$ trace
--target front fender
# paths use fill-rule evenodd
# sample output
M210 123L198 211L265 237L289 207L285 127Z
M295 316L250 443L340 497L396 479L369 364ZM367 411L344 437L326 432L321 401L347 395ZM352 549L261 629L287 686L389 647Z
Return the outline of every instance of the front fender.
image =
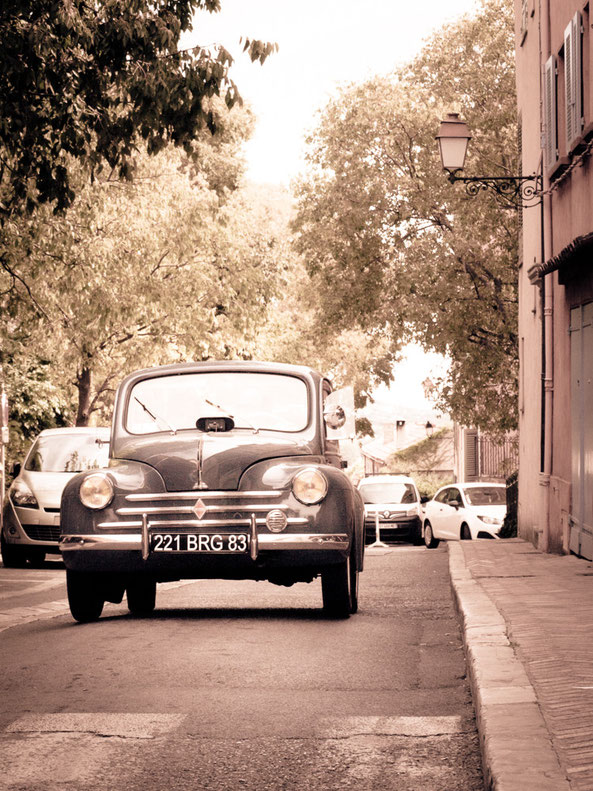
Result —
M128 493L165 491L165 485L162 476L152 467L143 463L127 461L116 461L108 468L101 470L91 470L78 474L69 481L63 491L61 503L61 533L70 535L75 534L89 534L94 532L96 521L113 521L117 519L115 509L121 504ZM92 510L83 505L79 495L80 487L85 478L98 472L102 472L108 476L114 486L114 497L109 506L100 510Z

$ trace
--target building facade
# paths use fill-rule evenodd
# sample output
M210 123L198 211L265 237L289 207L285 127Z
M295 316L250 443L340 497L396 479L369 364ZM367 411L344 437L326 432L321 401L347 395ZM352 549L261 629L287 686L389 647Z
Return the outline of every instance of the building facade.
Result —
M593 46L589 3L582 0L515 0L517 84L522 173L541 176L541 199L522 209L521 261L519 270L520 402L519 479L518 534L548 552L572 552L592 560L593 554Z

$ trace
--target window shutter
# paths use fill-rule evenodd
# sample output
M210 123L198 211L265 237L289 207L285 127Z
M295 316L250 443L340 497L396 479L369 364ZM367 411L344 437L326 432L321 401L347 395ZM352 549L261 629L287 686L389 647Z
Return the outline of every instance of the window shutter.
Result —
M467 480L475 479L479 475L478 464L478 442L477 431L474 429L464 429L464 464L465 472L464 479Z
M555 164L558 158L557 131L557 77L556 58L552 55L545 64L544 69L544 154L546 167L550 168Z
M567 150L571 150L580 138L582 129L582 33L581 13L577 12L565 30L564 35L565 81L566 113L566 130Z

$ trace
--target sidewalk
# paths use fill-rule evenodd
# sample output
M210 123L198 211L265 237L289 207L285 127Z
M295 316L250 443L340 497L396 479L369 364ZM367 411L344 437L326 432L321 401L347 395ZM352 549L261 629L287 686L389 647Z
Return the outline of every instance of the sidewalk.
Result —
M494 541L448 542L449 560L453 588L462 620L468 668L481 742L486 788L498 791L593 791L593 563L571 556L546 555L520 539Z

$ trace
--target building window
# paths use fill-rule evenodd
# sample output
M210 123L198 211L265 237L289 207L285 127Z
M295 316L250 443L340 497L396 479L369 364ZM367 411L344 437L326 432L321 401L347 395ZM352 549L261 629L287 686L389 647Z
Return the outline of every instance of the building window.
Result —
M566 143L568 152L572 151L580 140L583 129L583 90L582 67L582 48L583 30L581 13L577 12L566 28L564 34L564 50L565 68L564 72L566 111L565 115L566 123Z

